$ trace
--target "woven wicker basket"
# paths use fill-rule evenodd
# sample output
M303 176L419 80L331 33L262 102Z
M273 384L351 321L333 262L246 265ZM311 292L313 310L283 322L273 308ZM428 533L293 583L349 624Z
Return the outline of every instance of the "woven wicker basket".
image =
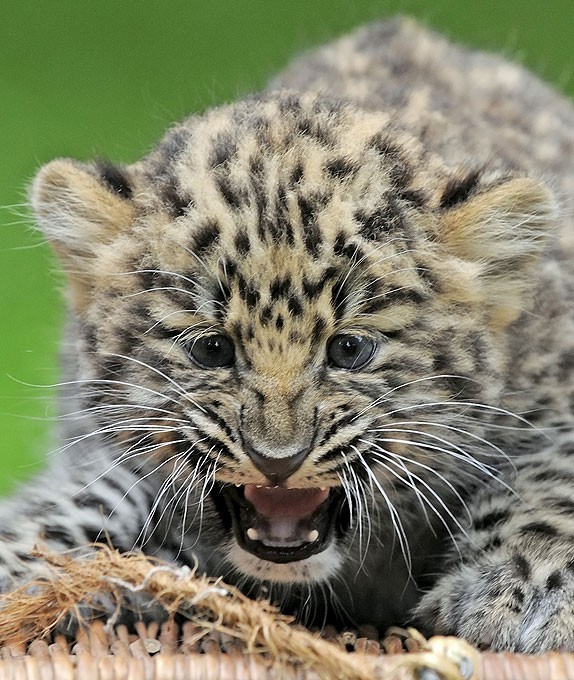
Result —
M121 555L105 547L86 558L77 559L41 553L54 569L53 577L35 583L33 589L23 587L2 597L0 624L0 680L296 680L378 680L574 680L574 654L550 653L539 656L480 652L460 639L436 637L426 641L414 631L394 631L382 640L370 627L341 633L326 628L320 635L295 625L267 602L251 601L230 586L171 566L159 564L139 555ZM57 632L57 624L71 614L79 615L78 605L93 607L103 597L113 596L119 606L133 592L144 593L170 613L177 612L188 619L179 627L171 618L162 624L137 622L131 630L124 625L113 625L113 616L105 622L97 619L79 627L73 639Z
M275 662L260 655L247 655L232 637L214 633L198 638L198 631L191 622L180 628L173 624L138 626L131 633L124 625L107 632L102 622L96 621L83 628L72 642L59 634L51 641L36 640L28 645L3 646L0 650L0 680L269 680L306 680L335 677L319 665L314 668L304 668L298 663ZM440 653L433 659L411 638L401 639L392 635L382 640L371 637L362 637L349 633L333 638L334 645L357 657L367 655L374 661L372 677L406 680L447 678L453 680L574 680L574 654L552 653L536 657L515 654L471 653L459 667L441 669ZM446 639L441 645L454 645L467 652L467 646L456 641Z

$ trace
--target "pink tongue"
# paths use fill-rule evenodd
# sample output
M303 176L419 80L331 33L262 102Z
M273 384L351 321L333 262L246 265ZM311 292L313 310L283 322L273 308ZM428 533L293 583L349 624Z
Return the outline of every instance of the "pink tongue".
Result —
M329 494L329 489L310 488L300 489L287 489L276 487L258 487L252 484L245 485L245 499L251 503L259 514L271 519L278 518L302 519L313 513L319 505L325 501Z

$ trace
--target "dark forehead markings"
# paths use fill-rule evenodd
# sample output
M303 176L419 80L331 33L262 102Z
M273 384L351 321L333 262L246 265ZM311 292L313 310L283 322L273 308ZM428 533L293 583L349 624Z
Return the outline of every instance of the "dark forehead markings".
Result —
M254 201L254 206L257 213L257 232L259 240L265 242L269 236L273 240L277 241L281 239L282 235L277 221L276 216L270 208L270 200L267 191L266 179L262 160L251 157L250 162L250 166L252 171L250 177L250 185L251 191Z
M251 341L254 339L255 335L255 328L253 323L250 323L245 327L244 334L246 341Z
M349 293L349 289L347 284L347 280L344 278L341 280L335 282L331 290L331 306L336 320L340 320L344 316L347 305L346 304Z
M221 195L231 208L236 209L240 208L244 204L246 203L248 197L246 191L241 187L234 185L231 180L227 175L222 175L216 179L217 186Z
M192 199L181 196L178 192L175 186L175 183L165 184L161 191L161 199L169 214L175 217L181 216L186 214L188 210L193 204Z
M399 146L398 146L387 137L378 135L371 140L369 146L377 151L384 157L386 161L392 163L389 170L391 182L398 189L405 188L411 180L413 175L413 170Z
M269 305L265 305L261 310L259 316L260 323L264 326L268 324L271 319L273 315L273 308Z
M324 318L317 314L314 320L312 329L310 337L312 345L316 345L321 339L327 324Z
M244 229L239 229L234 239L234 244L237 251L238 255L242 256L246 256L250 251L250 242L248 232Z
M249 162L250 174L257 177L261 176L264 172L264 167L263 160L261 155L254 155L249 158Z
M440 208L450 208L467 200L477 187L480 179L480 173L476 170L471 172L464 177L451 179L447 184L441 196L440 203Z
M260 298L260 294L252 282L248 282L240 275L238 275L238 290L240 298L244 301L249 310L251 311L258 305Z
M220 226L216 220L209 220L204 223L196 227L192 236L192 244L191 249L200 258L204 255L216 244L220 237Z
M286 242L290 245L294 245L293 229L289 212L287 196L287 189L281 181L273 190L270 196L264 196L262 203L262 208L263 216L262 221L264 229L275 243Z
M277 277L271 282L270 287L270 296L272 301L276 301L284 297L288 297L289 295L292 283L290 275L287 275L283 277Z
M390 305L401 304L413 304L420 305L428 300L428 295L418 290L411 288L400 287L394 290L390 290L383 295L378 295L369 299L368 296L365 301L365 305L362 310L366 314L375 313L384 309Z
M296 343L303 343L305 339L303 335L298 331L292 329L289 333L288 338L289 342Z
M322 292L323 286L319 283L313 281L306 277L303 277L302 282L302 288L304 296L309 300L311 300L318 296Z
M303 307L299 297L296 295L291 295L288 300L287 304L289 313L294 317L298 317L302 315L303 311Z
M333 249L335 255L340 256L342 255L346 243L347 237L345 233L339 232L334 240Z
M422 208L428 205L429 198L424 191L415 189L405 189L403 190L399 190L397 193L398 198L413 206L418 208Z
M329 176L335 179L344 179L355 174L358 168L356 164L345 158L336 158L326 163L325 170Z
M191 202L191 197L181 195L178 189L178 184L174 167L178 158L187 147L192 133L189 128L179 126L169 131L165 137L160 142L149 158L149 164L146 171L146 176L150 184L155 187L159 187L158 193L169 214L176 217L185 213L187 207Z
M377 241L386 233L395 232L405 227L406 223L403 211L398 202L392 195L387 195L384 202L372 212L368 213L360 210L356 212L354 216L359 225L359 231L362 236L368 240Z
M290 179L291 185L297 185L302 178L304 173L304 167L302 161L298 161L293 169L291 173Z
M220 264L221 271L223 275L223 279L227 282L231 282L235 277L237 273L237 265L235 261L231 259L227 258L222 260Z
M348 241L346 235L341 232L336 238L333 245L333 251L336 256L340 257L344 257L349 260L353 265L359 262L363 262L366 258L365 254L358 244Z
M151 181L158 184L159 188L159 196L168 213L174 217L186 214L187 210L194 204L192 195L187 194L183 196L178 187L178 182L176 176L170 171L164 170L162 176L158 178L151 177Z
M410 165L403 157L395 157L393 160L395 161L389 172L391 181L394 186L403 188L407 186L411 180L413 175L413 171Z
M218 321L222 322L226 316L227 308L227 304L231 295L231 290L226 280L219 280L213 283L210 292L212 301L215 302L213 311L215 316Z
M265 189L265 179L263 175L256 174L251 176L251 186L255 201L255 206L257 213L259 223L262 222L265 214L268 201Z
M306 298L312 299L320 295L328 281L329 281L336 277L338 273L338 268L331 266L324 271L318 280L313 281L306 276L303 276L302 285L303 292Z
M277 189L276 198L276 215L277 227L279 231L288 244L292 246L295 242L294 237L293 226L290 219L289 212L286 187L282 184L280 184Z
M311 256L316 257L319 255L319 249L322 243L322 238L321 233L317 224L317 206L315 202L299 195L298 202L303 230L303 240L306 249Z

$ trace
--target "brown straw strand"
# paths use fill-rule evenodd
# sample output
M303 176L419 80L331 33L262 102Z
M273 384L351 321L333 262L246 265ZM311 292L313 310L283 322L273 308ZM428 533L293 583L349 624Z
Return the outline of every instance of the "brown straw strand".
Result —
M15 637L14 622L20 622L20 636L24 639L33 639L47 634L70 613L78 612L79 603L95 605L95 598L105 594L117 596L119 590L130 592L145 591L169 612L184 609L196 624L206 632L216 629L242 640L248 653L266 653L278 661L293 661L303 668L319 667L335 677L357 680L373 676L375 669L374 658L367 655L357 655L352 658L344 651L302 628L293 626L291 618L282 615L267 602L250 600L236 589L215 580L196 576L190 571L159 564L139 554L122 555L107 547L101 547L88 558L73 559L48 553L40 553L58 572L53 579L36 583L33 589L23 587L3 597L3 615L0 621L0 641ZM75 652L81 656L89 654L90 640L79 634Z

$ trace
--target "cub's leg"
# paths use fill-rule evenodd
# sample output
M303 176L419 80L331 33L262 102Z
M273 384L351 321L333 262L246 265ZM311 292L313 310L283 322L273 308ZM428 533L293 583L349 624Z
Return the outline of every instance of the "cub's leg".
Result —
M500 485L493 485L479 496L470 508L474 523L466 536L459 535L456 550L451 550L444 572L431 591L425 595L416 610L418 622L427 633L458 635L476 644L485 644L493 649L537 653L552 649L574 650L574 437L570 435L539 454L526 457L517 463L516 475L511 482L512 491Z
M43 545L60 552L98 541L104 543L110 541L117 549L128 550L133 548L146 521L149 510L150 490L145 488L145 480L138 479L132 472L100 457L98 465L82 465L81 461L59 461L35 480L21 489L18 495L0 504L0 591L7 591L19 584L46 573L46 564L30 556L30 551L37 545Z

